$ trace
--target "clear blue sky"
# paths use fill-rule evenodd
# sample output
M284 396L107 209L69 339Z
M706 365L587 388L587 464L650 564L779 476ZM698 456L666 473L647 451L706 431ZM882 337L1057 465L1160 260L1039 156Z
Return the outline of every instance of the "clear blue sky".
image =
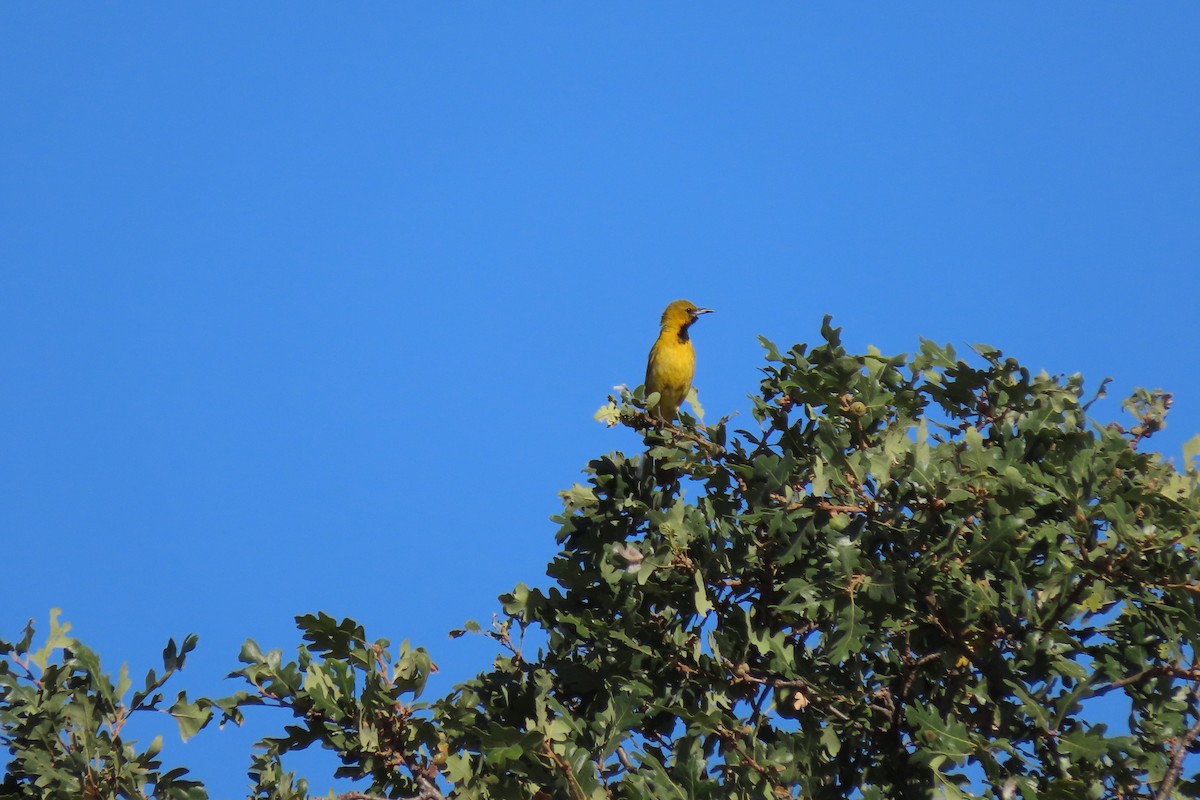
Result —
M294 646L293 614L319 610L358 618L372 634L427 644L441 668L441 689L487 666L489 649L478 640L447 641L446 630L496 610L495 596L518 582L538 583L555 548L550 516L588 458L637 441L590 418L615 383L638 384L663 304L680 296L719 310L696 327L701 396L711 417L749 409L764 334L783 345L816 339L822 314L832 313L852 346L911 352L919 339L997 345L1035 369L1115 378L1103 417L1120 415L1117 399L1137 384L1176 391L1170 428L1150 443L1173 456L1200 425L1196 311L1200 297L1200 4L1037 4L637 4L4 4L0 10L0 536L5 554L0 633L10 635L56 605L111 666L152 667L166 638L198 631L202 646L179 686L217 694L245 636L271 648ZM166 763L192 765L218 796L242 796L247 743L263 729L167 740Z

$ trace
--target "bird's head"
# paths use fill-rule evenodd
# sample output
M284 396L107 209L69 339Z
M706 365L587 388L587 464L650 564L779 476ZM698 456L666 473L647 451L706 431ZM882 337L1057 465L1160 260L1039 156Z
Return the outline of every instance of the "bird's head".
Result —
M680 299L669 304L662 315L661 324L663 328L672 328L685 329L697 320L699 316L703 314L712 313L713 309L700 308L688 300Z

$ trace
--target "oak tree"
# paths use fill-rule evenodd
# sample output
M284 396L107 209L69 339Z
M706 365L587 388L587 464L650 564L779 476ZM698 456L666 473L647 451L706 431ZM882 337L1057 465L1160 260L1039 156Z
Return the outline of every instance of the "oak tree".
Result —
M453 632L490 636L501 648L495 662L439 699L417 700L432 666L427 650L371 638L357 622L316 614L297 618L303 641L292 659L247 641L234 674L242 687L228 697L188 699L182 692L166 707L188 737L216 720L240 722L247 707L277 706L282 727L260 741L250 764L254 798L309 797L309 783L284 768L286 753L318 745L339 755L338 775L362 782L347 797L599 800L603 798L1180 798L1200 796L1195 753L1200 737L1200 478L1189 462L1177 467L1144 445L1164 424L1171 396L1141 389L1127 403L1133 423L1094 422L1081 377L1037 375L989 346L965 357L925 340L914 355L851 354L826 319L820 344L782 350L764 340L766 363L750 416L703 426L690 416L666 425L647 414L641 389L612 398L597 417L638 431L646 447L599 456L586 467L586 482L562 492L558 553L547 569L549 580L507 592L494 623ZM121 736L128 715L165 706L162 688L196 643L190 636L164 652L164 667L134 692L127 676L108 677L93 654L54 621L46 641L35 647L32 626L21 640L0 642L0 739L10 753L0 797L202 797L205 788L159 762L160 740L141 748Z

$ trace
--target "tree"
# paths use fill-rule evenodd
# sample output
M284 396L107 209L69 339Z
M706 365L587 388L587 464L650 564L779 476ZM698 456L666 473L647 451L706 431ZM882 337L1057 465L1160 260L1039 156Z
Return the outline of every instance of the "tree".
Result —
M182 693L170 709L188 736L216 717L238 722L249 705L278 706L291 716L281 735L262 739L250 766L258 798L304 798L308 785L281 765L285 753L320 743L341 757L340 775L370 782L357 796L487 798L967 798L1179 798L1200 796L1200 775L1185 776L1200 738L1200 476L1191 465L1178 469L1141 445L1165 424L1170 395L1140 390L1125 404L1137 421L1130 427L1089 422L1081 377L1036 376L995 349L980 346L969 360L924 340L913 357L848 354L826 319L822 345L781 351L765 340L767 364L748 430L731 431L731 423L661 425L646 415L641 390L614 398L597 416L643 434L645 454L610 453L589 463L586 483L563 492L559 554L548 567L549 588L519 586L501 598L504 613L487 629L470 622L462 631L490 636L504 649L492 667L426 706L416 701L431 667L426 650L371 640L357 623L320 614L297 618L304 642L293 662L247 641L236 674L247 686L228 698L188 700ZM194 643L167 647L164 673L125 702L126 682L111 683L88 650L53 628L46 647L30 656L32 637L0 645L0 738L13 755L0 794L17 797L140 796L199 798L204 789L158 767L156 744L142 754L119 738L121 714L162 701L157 690ZM1128 710L1128 729L1111 730L1097 718L1097 700L1116 696ZM85 768L74 742L104 728L109 728Z

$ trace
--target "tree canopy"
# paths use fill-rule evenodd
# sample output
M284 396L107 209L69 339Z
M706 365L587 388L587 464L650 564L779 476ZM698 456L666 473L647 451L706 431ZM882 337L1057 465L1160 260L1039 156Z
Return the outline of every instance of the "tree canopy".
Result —
M0 641L0 741L10 752L0 796L26 798L206 798L184 769L163 767L161 737L145 747L121 737L124 722L139 710L166 708L187 738L218 721L240 723L249 706L278 707L281 729L260 741L250 761L251 797L287 800L309 796L309 783L285 769L286 753L316 745L333 750L361 790L343 796L518 800L629 798L1180 798L1200 796L1195 752L1200 744L1200 476L1190 462L1177 467L1144 445L1165 423L1171 395L1139 389L1126 403L1130 424L1094 422L1081 377L1036 375L994 348L979 346L967 358L925 340L914 356L848 353L827 318L820 344L782 350L764 340L766 363L750 416L703 425L688 415L668 426L648 416L641 388L610 399L597 418L639 431L645 451L602 455L586 465L586 481L561 493L559 545L544 586L519 585L500 598L502 611L488 627L471 622L452 635L488 635L500 646L494 663L441 698L418 700L432 664L427 650L373 638L357 623L318 614L297 617L303 643L291 658L246 641L235 676L243 688L223 698L163 697L196 640L169 643L162 668L136 690L124 671L113 679L56 618L40 643L31 624L20 640Z

